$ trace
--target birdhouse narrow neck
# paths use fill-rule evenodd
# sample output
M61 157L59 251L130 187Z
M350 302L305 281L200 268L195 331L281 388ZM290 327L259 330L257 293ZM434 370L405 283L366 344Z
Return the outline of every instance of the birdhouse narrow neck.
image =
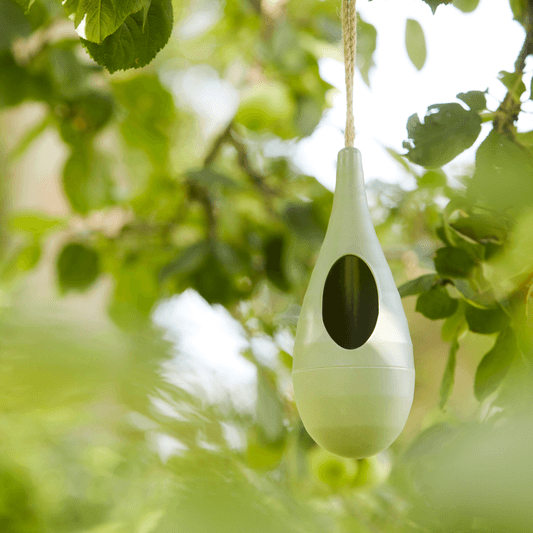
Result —
M333 225L338 229L356 223L365 225L369 222L371 225L371 220L366 197L361 154L359 150L353 147L347 147L340 150L338 154L336 178L336 185L330 222L330 226Z

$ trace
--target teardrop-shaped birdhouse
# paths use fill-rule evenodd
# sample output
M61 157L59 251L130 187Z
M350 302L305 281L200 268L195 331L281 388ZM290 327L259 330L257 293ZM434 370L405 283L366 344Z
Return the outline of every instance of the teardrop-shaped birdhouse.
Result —
M327 231L302 306L297 328L294 350L293 375L294 395L301 418L309 434L320 446L339 456L361 458L374 455L385 449L398 437L406 422L413 400L415 375L411 340L400 296L374 229L366 199L360 151L347 146L338 152L337 179L332 210Z

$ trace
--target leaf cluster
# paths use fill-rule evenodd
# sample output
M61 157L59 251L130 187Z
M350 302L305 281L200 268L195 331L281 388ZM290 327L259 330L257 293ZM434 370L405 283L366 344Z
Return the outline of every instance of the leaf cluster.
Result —
M277 12L265 10L265 3L228 0L207 30L195 37L170 39L174 18L180 31L187 10L162 0L33 2L0 1L0 106L5 109L37 101L44 113L7 157L13 163L44 131L53 131L67 150L59 181L70 212L62 219L37 212L6 213L0 252L1 336L4 455L16 461L0 466L0 482L13 495L11 531L175 531L176 527L205 532L216 520L227 531L405 531L405 502L385 482L391 469L378 461L345 461L320 455L298 417L290 391L290 345L306 286L327 226L333 195L309 176L302 174L287 156L265 156L268 142L295 141L312 134L330 103L332 87L319 76L318 57L340 50L340 26L335 4L292 0ZM440 405L444 409L452 393L466 334L490 337L491 348L480 356L473 384L475 397L504 411L530 405L533 316L532 135L512 128L527 90L521 70L499 76L509 92L510 106L491 112L482 91L459 93L458 101L431 105L423 122L414 114L407 123L406 155L388 152L417 183L411 192L375 181L368 188L375 201L376 228L397 277L404 276L403 258L414 251L426 273L400 286L401 297L416 296L416 310L429 320L443 320L442 339L451 345L440 388ZM210 304L222 304L239 323L248 346L241 354L257 373L252 413L235 412L227 406L211 406L161 376L170 351L156 343L151 320L158 302L195 289ZM69 296L110 286L107 310L118 338L102 347L95 331L68 337L46 325L8 323L9 301L24 276L41 263L52 234L59 246L52 251L53 277L59 294ZM241 97L232 115L206 143L199 119L175 94L170 63L180 72L209 62L215 81L231 78ZM171 61L163 68L110 77L81 53L78 39L49 40L46 33L65 17L66 8L91 57L110 71L146 66L165 44ZM417 482L434 469L436 451L446 448L459 433L444 423L422 433L406 456L427 456L426 471L412 473ZM464 178L463 189L452 188L443 166L474 145L491 119L494 126L476 150L474 171ZM377 39L375 27L360 18L357 65L364 80L370 85ZM416 69L424 68L427 45L419 24L406 21L406 50ZM160 440L179 451L166 463L160 459ZM423 513L415 519L428 530L445 531ZM478 6L475 0L454 0L453 5L467 13ZM45 36L24 55L19 48L37 35ZM513 1L514 17L524 22L524 5ZM261 353L261 342L271 347L271 359ZM444 1L427 2L439 14Z

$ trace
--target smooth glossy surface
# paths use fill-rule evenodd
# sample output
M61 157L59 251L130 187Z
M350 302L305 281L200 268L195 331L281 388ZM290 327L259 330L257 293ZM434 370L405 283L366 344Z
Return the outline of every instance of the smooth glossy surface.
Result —
M366 200L360 152L354 148L344 148L338 153L336 190L329 225L301 309L294 347L293 380L296 403L306 429L317 442L330 451L344 456L365 457L377 453L388 447L402 430L410 410L414 389L414 366L411 340L401 300L372 223ZM365 343L354 349L346 348L333 340L324 322L323 294L328 276L337 261L347 255L357 256L366 264L377 287L378 299L378 314L375 326ZM368 325L365 333L357 333L360 339L368 334ZM356 329L358 322L352 319L352 323Z
M386 367L338 367L296 371L293 375L294 390L300 415L308 432L320 446L335 454L346 457L363 458L377 454L394 442L404 427L410 410L413 398L415 373L413 369Z

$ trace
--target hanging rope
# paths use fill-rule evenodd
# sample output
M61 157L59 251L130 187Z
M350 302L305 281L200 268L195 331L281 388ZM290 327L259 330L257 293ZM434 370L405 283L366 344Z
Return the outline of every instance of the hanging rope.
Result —
M355 134L353 106L353 88L356 53L356 0L342 0L342 25L344 49L345 71L345 78L347 102L347 113L345 135L345 147L354 147Z

